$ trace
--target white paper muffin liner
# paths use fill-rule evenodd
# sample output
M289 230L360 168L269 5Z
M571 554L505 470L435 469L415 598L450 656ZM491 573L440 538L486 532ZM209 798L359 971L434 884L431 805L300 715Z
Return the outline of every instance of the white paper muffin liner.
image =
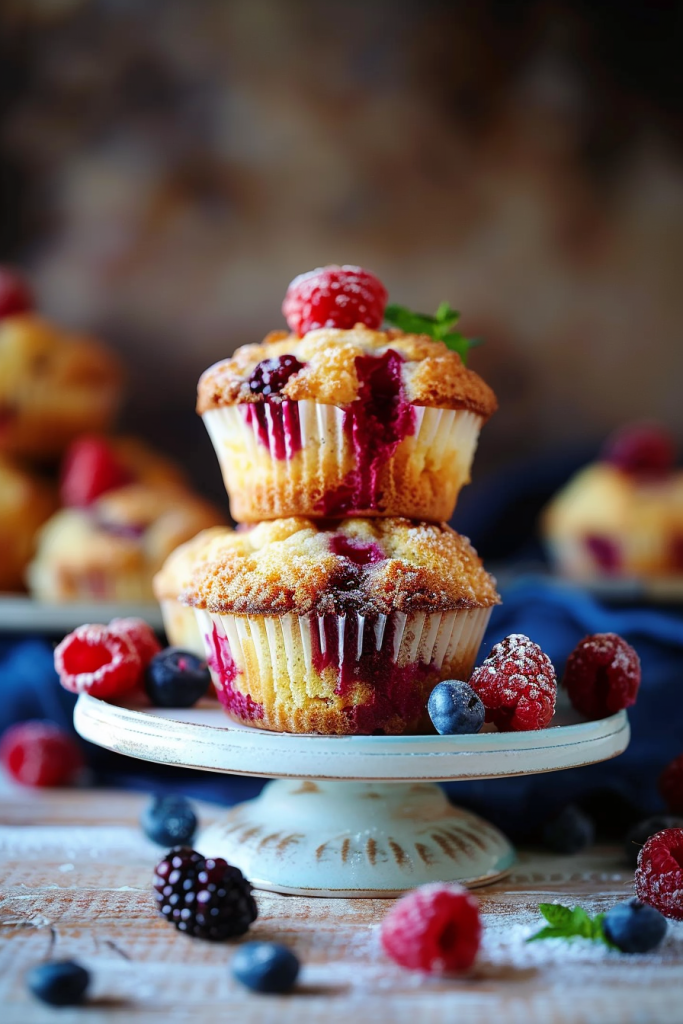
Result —
M205 646L203 638L199 630L196 616L194 610L183 605L173 598L164 598L159 601L165 632L170 645L195 654L200 658L205 659Z
M424 716L427 694L441 677L469 678L491 613L490 607L440 613L401 613L367 617L354 612L343 615L240 616L195 610L216 692L230 715L278 731L361 732L380 730L399 732L415 727Z
M352 439L344 428L345 409L308 400L287 403L297 407L301 446L284 437L271 405L265 402L262 438L247 417L248 405L224 406L207 411L203 417L221 466L233 513L237 520L303 514L326 514L325 502L337 488L358 486L360 507L343 508L343 515L381 513L442 521L451 517L460 488L467 483L483 419L471 411L413 407L415 416L414 433L401 439L391 457L372 463L372 437L367 438L371 468L361 467L361 482L348 483L359 469Z

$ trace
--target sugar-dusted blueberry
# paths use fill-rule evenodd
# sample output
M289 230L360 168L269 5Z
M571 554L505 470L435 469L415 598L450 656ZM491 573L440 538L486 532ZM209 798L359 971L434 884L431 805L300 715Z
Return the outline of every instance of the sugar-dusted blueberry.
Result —
M605 914L602 925L605 936L620 950L625 953L646 953L660 945L667 931L667 920L657 909L641 902L636 897L610 908Z
M302 369L304 365L293 355L288 354L272 358L259 362L250 375L248 383L251 391L256 394L261 394L266 397L280 393L293 375Z
M89 972L77 962L65 960L66 961L49 961L35 966L28 971L25 978L28 989L37 998L43 1002L53 1006L69 1006L81 1003L88 987L90 979Z
M479 733L484 723L485 709L480 698L466 682L454 680L445 680L436 685L428 700L428 712L436 731L443 735Z
M169 847L189 845L195 833L198 822L190 801L181 795L166 795L155 797L144 810L141 819L141 827L149 839L163 847Z
M293 988L300 970L299 960L291 950L282 945L269 942L249 942L239 947L232 960L231 967L233 976L246 987L257 992L272 994L285 994Z
M595 828L592 820L577 806L573 804L568 804L556 815L546 822L542 830L542 841L547 848L558 854L575 854L593 844L595 840Z
M210 674L205 662L192 653L178 648L169 647L153 657L145 671L145 689L153 704L164 707L190 707L206 694L210 683Z

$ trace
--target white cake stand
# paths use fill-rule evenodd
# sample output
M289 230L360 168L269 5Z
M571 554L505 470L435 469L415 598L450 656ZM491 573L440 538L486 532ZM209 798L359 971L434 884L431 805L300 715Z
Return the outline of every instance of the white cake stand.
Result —
M496 778L582 766L615 757L626 749L631 734L625 711L597 722L580 722L572 712L560 712L555 720L561 724L538 732L514 733L485 732L467 736L396 736L334 737L272 733L231 723L217 705L206 701L189 710L117 706L83 694L77 702L74 718L77 731L85 739L122 754L149 761L210 771L274 778L257 798L238 805L201 833L194 845L207 856L221 856L239 867L255 887L284 893L321 896L389 897L430 881L457 881L474 888L502 877L515 861L514 849L501 832L478 816L450 804L436 781Z

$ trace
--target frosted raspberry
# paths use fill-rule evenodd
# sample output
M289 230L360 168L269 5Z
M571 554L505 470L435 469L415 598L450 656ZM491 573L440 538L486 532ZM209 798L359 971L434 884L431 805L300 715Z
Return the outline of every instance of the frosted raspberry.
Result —
M154 656L160 652L162 648L152 628L143 619L132 617L126 618L116 618L110 621L108 629L112 632L125 635L133 644L141 660L143 669L147 666Z
M85 624L66 636L56 648L54 654L54 664L62 685L68 690L75 693L88 693L94 696L104 698L117 696L129 690L141 681L143 670L142 662L133 642L126 634L112 632L108 627L98 624Z
M13 779L25 785L40 787L60 786L71 782L84 763L80 749L74 740L63 730L49 721L26 721L12 726L5 731L0 742L0 761Z
M672 828L663 830L650 837L640 851L635 876L635 887L638 898L661 912L664 916L677 920L683 920L683 828Z
M588 635L577 646L568 658L563 682L573 706L589 719L595 720L609 716L635 703L641 679L641 668L637 653L623 638L613 633Z
M0 318L16 315L32 310L34 303L32 293L25 281L17 274L9 268L0 266Z
M360 322L375 330L382 325L388 294L383 285L374 275L359 267L330 265L298 276L290 283L281 309L291 330L301 336L312 330L324 327L350 329Z
M523 731L546 728L554 714L557 688L556 673L550 660L540 647L523 634L513 634L496 644L481 666L475 670L469 682L482 701L486 709L486 721L492 722L502 731Z
M605 443L602 453L603 460L612 463L624 472L637 476L654 477L666 475L674 466L676 455L674 440L668 432L655 424L640 423L627 426L615 432Z
M669 810L674 814L683 815L683 754L681 754L666 767L659 778L659 790L666 803Z
M455 884L431 883L412 891L399 900L384 919L381 931L382 946L387 955L402 967L438 974L466 971L472 966L480 946L482 928L477 900L465 889Z

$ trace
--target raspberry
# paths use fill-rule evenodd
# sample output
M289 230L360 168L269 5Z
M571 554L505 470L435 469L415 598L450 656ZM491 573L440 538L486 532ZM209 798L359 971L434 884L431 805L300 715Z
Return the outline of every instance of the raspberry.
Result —
M492 722L502 731L521 731L541 729L548 725L554 715L557 686L555 671L547 655L525 635L513 634L496 644L481 666L475 670L470 680L470 685L478 694L486 709L486 721Z
M244 934L256 918L258 911L252 895L252 888L239 869L230 865L223 858L207 859L188 847L176 847L157 865L154 883L159 911L180 931L196 937L218 941Z
M60 786L72 781L84 764L80 749L74 740L62 729L49 721L26 721L12 726L6 730L0 741L0 761L12 778L25 785L41 787Z
M7 267L0 267L0 318L20 314L31 310L34 305L33 296L28 286L20 276Z
M638 898L661 912L664 916L677 920L683 920L683 828L670 828L657 833L649 839L641 849L635 874L635 887Z
M441 974L466 971L472 966L480 946L482 928L477 901L467 890L456 884L432 883L414 890L399 900L384 919L381 931L382 946L387 955L399 965L410 969Z
M606 717L635 703L641 679L640 661L636 652L623 638L613 633L586 636L572 652L567 662L563 682L573 706L591 721Z
M250 376L248 382L251 391L267 397L281 392L291 377L305 366L294 355L284 355L261 361L255 367Z
M382 283L373 275L360 267L330 265L298 276L289 285L282 307L282 311L291 330L301 336L312 330L324 327L349 329L360 323L377 330L382 324L388 295Z
M62 503L68 507L87 507L105 492L124 486L132 482L133 478L127 468L120 463L105 440L95 436L84 436L73 442L67 452L62 465L61 484L60 488Z
M683 815L683 753L670 763L660 775L658 783L659 791L671 812L678 815Z
M98 624L85 624L66 636L56 648L54 654L54 664L62 685L68 690L75 693L87 693L100 698L114 697L131 689L141 680L143 670L141 660L132 640L125 634L112 632L108 627Z
M113 633L122 634L129 639L135 648L141 661L143 669L147 666L154 656L160 652L162 648L152 628L143 619L132 617L126 618L116 618L110 621L108 629Z
M655 477L666 475L674 466L676 455L674 442L670 434L655 424L642 423L629 425L615 432L605 443L602 453L603 460L613 464L623 471L636 476Z

